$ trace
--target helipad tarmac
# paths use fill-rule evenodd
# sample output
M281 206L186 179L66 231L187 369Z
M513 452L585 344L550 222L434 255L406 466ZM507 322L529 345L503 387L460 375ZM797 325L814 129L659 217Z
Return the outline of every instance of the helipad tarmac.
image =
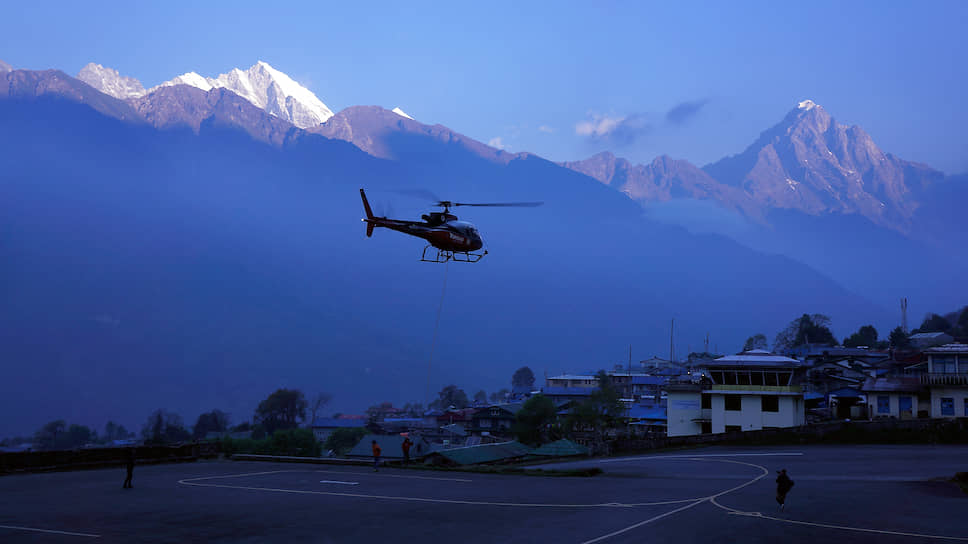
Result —
M968 496L947 480L957 471L968 471L968 446L811 446L797 448L711 448L619 458L592 459L555 466L600 466L606 473L592 478L518 476L391 469L378 472L362 467L224 461L136 467L133 489L123 490L124 469L0 476L0 542L212 542L364 542L369 544L424 541L483 542L815 542L968 542ZM782 513L774 500L775 470L786 467L796 484Z

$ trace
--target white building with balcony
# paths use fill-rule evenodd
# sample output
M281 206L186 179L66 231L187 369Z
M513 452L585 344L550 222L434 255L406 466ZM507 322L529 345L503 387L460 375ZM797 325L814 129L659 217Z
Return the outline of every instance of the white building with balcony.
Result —
M668 386L668 436L679 436L706 433L717 433L800 426L806 422L802 389L799 383L801 363L797 360L760 350L754 350L724 357L705 364L703 368L703 384L681 384Z
M932 418L968 417L968 344L953 343L930 348L922 352L927 356L928 372L920 377L921 383L929 389L931 402L930 409L930 414Z

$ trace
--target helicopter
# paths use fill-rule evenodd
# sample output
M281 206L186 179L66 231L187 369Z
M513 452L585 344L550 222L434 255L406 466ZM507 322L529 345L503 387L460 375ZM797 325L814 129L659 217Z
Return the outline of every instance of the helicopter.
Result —
M450 213L450 208L462 206L491 207L531 207L540 206L543 202L485 203L465 203L442 200L433 205L444 210L421 215L422 221L407 221L374 216L363 188L360 192L366 217L361 220L366 223L366 236L371 237L375 227L383 227L427 240L429 244L424 247L420 261L425 262L445 263L449 261L477 263L489 252L476 252L483 248L483 240L475 225L465 221L459 221L456 215Z

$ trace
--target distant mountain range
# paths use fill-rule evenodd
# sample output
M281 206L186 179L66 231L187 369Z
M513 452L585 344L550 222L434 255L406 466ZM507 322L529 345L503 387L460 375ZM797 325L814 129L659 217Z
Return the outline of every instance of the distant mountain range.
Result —
M620 190L639 202L667 201L675 198L710 199L758 219L771 210L795 210L811 215L831 214L857 214L880 226L907 233L911 231L919 197L944 178L942 173L922 164L905 161L879 149L868 134L859 127L838 124L820 105L806 99L787 114L781 122L767 130L741 154L725 158L699 169L686 161L660 157L648 165L633 165L608 153L599 154L582 161L562 163L567 167L586 174Z
M241 422L274 387L290 386L334 392L340 411L355 411L380 400L424 400L428 351L444 278L448 277L430 389L449 383L497 390L522 363L540 372L605 367L626 357L629 342L646 358L669 349L668 319L676 317L678 353L698 350L707 331L720 352L736 351L752 333L772 335L801 313L830 313L839 338L871 322L885 335L900 320L893 303L900 295L912 298L912 314L963 306L965 268L945 247L951 235L932 247L914 235L940 228L957 232L964 219L950 208L966 183L876 151L858 129L839 129L820 107L804 103L745 152L702 169L664 156L642 167L607 154L560 166L532 154L500 151L441 125L425 125L402 112L371 106L350 106L314 126L299 128L276 99L262 104L229 88L242 75L149 88L106 68L90 65L81 72L99 88L55 70L0 72L0 152L6 157L0 217L0 359L11 362L0 386L0 413L16 413L17 391L34 390L39 408L26 419L0 419L0 435L29 431L58 416L98 425L111 416L136 429L152 408L169 407L187 416L219 406ZM399 190L418 188L465 201L544 200L536 209L490 209L471 214L492 253L479 264L444 267L417 262L421 241L384 231L367 240L360 224L359 187L372 191L371 200L401 200ZM748 223L735 232L717 228L697 233L684 213L671 222L657 216L657 205L711 205ZM284 95L293 90L259 63L247 72L268 74ZM401 217L417 217L427 206L417 203ZM828 169L844 175L824 183L818 176Z

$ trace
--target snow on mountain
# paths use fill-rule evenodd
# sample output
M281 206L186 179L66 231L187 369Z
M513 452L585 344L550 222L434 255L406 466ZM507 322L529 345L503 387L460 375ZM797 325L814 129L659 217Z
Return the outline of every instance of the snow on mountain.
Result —
M148 92L152 92L161 87L185 84L207 91L213 88L225 88L239 95L272 115L282 118L300 128L309 128L317 126L333 116L333 112L314 94L284 73L277 70L264 61L260 61L245 71L236 68L215 78L207 78L193 72L186 73L153 88Z
M409 115L400 108L398 107L394 107L391 111L396 114L406 118L409 119L413 120L414 118Z
M2 60L0 60L0 73L8 72L13 71L14 68L9 64L5 62Z
M118 71L92 62L83 67L78 74L77 78L98 90L110 96L123 100L139 97L145 95L145 90L141 82L134 78L120 75Z

